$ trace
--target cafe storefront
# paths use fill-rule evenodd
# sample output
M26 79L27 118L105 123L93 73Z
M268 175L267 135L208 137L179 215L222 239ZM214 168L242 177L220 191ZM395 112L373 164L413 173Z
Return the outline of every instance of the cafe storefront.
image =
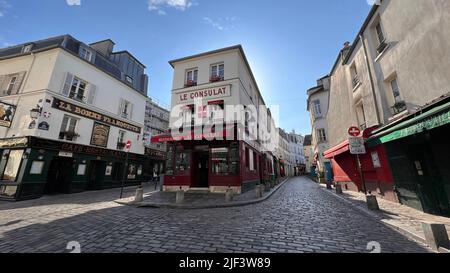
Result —
M125 166L126 153L118 151L33 137L20 137L0 140L0 199L13 201L20 200L38 198L45 194L64 194L81 192L87 190L97 190L118 187L125 181L125 186L137 185L146 180L148 174L146 156L129 153L127 166Z
M450 216L450 145L448 141L448 135L450 135L450 97L431 103L420 110L390 125L374 131L367 144L370 148L381 144L385 147L391 168L395 186L395 191L399 200L403 204L431 214Z

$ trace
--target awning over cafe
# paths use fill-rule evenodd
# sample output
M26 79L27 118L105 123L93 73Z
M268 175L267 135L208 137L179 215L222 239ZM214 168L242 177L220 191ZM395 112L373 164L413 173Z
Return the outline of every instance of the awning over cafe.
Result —
M336 156L346 152L349 151L349 141L347 140L343 142L324 152L324 156L326 159L330 159L335 157Z
M412 135L421 133L445 125L450 124L450 102L441 105L436 107L411 119L406 120L392 127L383 130L383 128L374 132L374 133L367 142L370 147L404 138Z

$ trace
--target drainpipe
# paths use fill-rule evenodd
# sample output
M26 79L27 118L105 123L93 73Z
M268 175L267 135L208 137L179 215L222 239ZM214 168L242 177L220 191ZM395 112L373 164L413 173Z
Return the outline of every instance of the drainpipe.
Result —
M375 90L375 86L374 82L370 65L367 53L367 48L365 43L363 34L361 34L360 33L359 38L362 44L364 51L364 55L368 71L371 87L372 95L373 97L376 114L378 126L379 125L381 124L380 120L380 115L377 102Z

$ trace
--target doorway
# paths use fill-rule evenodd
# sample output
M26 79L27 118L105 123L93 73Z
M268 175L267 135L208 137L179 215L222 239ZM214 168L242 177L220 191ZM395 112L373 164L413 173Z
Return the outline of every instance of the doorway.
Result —
M96 161L92 160L94 161L90 161L88 175L88 181L87 190L96 190L101 189L102 185L101 185L103 181L105 176L106 162L104 161Z
M50 164L50 166L47 177L47 181L45 186L44 193L50 195L64 193L70 193L70 185L72 181L74 173L73 168L73 158L58 157L54 157Z
M193 183L192 183L194 187L203 188L207 188L209 187L209 183L208 179L209 175L209 151L197 151L193 153L194 161L193 160L194 165L192 179L193 177Z

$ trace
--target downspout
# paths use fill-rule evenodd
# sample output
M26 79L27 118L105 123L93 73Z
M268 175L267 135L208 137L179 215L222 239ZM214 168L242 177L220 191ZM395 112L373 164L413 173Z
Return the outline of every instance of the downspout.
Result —
M369 61L368 57L367 52L366 44L365 43L363 34L361 34L360 33L359 38L362 44L364 51L364 55L368 71L371 87L372 95L373 97L376 114L378 126L379 125L381 124L380 120L380 115L378 107L376 95L375 90L375 86L373 78L372 72Z

